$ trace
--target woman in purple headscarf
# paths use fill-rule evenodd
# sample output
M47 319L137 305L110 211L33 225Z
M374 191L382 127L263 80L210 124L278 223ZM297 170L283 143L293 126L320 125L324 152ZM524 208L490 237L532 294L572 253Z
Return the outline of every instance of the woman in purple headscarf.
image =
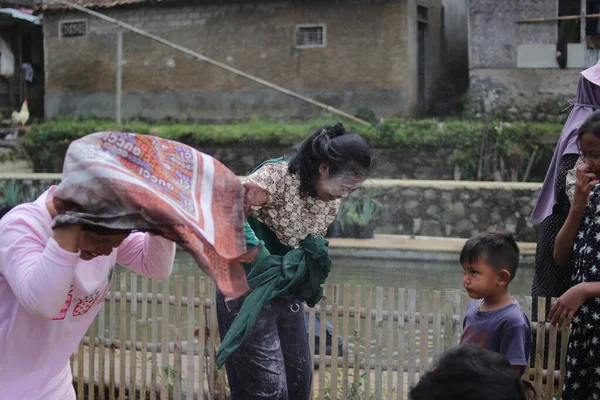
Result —
M600 108L600 62L594 66L584 71L579 79L576 97L572 110L561 134L532 215L532 220L540 222L535 259L535 273L532 286L532 321L537 321L537 297L560 297L570 286L573 267L570 261L567 265L558 265L553 258L554 243L556 236L564 223L570 208L570 202L566 190L567 175L574 167L579 157L579 151L577 143L577 133L580 126L591 113ZM546 316L550 310L551 303L549 298L547 303Z

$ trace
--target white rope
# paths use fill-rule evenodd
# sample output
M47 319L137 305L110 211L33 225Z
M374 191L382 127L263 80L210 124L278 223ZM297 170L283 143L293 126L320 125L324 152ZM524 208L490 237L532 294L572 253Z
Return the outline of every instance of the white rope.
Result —
M370 126L370 123L338 109L334 107L309 98L267 81L210 58L204 55L174 43L129 24L120 21L82 6L70 2L66 0L51 0L57 2L91 15L114 24L182 52L200 60L204 61L260 84L327 110L364 125Z

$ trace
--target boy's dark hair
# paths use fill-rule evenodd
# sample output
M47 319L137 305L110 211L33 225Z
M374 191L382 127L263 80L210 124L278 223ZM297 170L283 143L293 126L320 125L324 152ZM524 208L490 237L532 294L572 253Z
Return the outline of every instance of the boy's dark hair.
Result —
M600 110L597 110L588 116L580 127L578 131L578 145L581 139L584 134L588 133L592 134L598 138L600 138Z
M517 244L512 235L508 233L494 232L484 232L469 239L465 244L460 255L460 263L470 265L482 259L496 270L507 269L511 275L511 280L515 277L517 270L519 259L519 249Z
M434 369L422 376L417 384L412 389L409 394L409 400L453 400L457 399L464 400L525 400L525 389L520 378L514 372L508 360L499 354L482 348L476 345L464 345L450 350L443 356Z
M316 198L316 182L319 175L319 168L323 162L329 166L329 176L334 177L343 173L357 174L366 178L371 168L371 150L368 144L359 134L347 133L341 122L333 126L324 126L317 129L299 145L296 152L290 159L288 168L290 173L300 175L300 192Z

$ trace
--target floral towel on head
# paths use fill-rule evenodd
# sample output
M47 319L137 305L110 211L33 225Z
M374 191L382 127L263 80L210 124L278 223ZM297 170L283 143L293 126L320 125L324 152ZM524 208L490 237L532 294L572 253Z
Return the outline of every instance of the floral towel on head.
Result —
M188 146L177 142L146 135L118 132L100 132L83 137L70 145L66 154L62 181L54 193L54 204L59 213L54 222L55 226L76 223L102 229L129 231L133 230L154 232L176 242L192 255L201 268L213 279L221 291L227 296L238 297L249 290L242 264L253 260L259 248L247 251L244 230L244 187L233 173L218 161Z

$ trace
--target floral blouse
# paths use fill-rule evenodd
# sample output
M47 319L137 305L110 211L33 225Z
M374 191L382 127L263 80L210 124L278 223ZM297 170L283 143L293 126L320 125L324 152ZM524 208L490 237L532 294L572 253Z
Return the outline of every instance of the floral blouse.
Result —
M265 205L253 207L251 215L270 228L282 243L294 248L298 247L301 240L305 239L308 234L312 234L316 236L324 236L330 224L334 221L340 204L339 200L326 202L300 193L300 179L298 175L289 173L287 161L278 163L267 163L248 177L246 181L258 185L268 193L268 200Z

